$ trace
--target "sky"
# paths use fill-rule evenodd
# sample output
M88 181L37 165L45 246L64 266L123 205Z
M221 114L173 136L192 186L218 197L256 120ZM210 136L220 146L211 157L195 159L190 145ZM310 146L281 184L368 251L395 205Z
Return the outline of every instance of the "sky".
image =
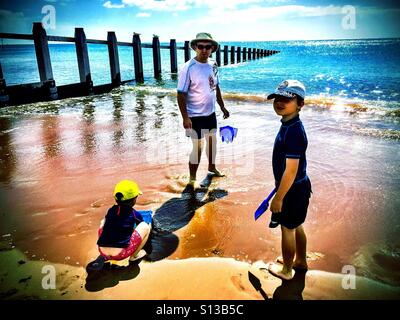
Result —
M374 38L387 38L400 37L400 7L397 0L359 0L353 1L337 0L86 0L37 0L33 1L13 0L0 1L0 32L21 33L31 33L33 21L44 21L48 35L73 36L75 27L84 27L87 38L96 39L106 39L108 31L115 31L118 41L131 41L133 32L141 33L142 42L149 42L154 34L159 36L161 42L167 42L172 38L182 41L193 39L198 32L209 32L217 41L267 41L290 40L345 39Z

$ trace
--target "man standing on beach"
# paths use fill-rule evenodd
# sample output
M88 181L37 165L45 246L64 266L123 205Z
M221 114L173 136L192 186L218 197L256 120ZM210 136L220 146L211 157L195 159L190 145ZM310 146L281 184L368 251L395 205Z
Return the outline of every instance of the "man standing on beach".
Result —
M195 38L190 43L191 48L196 51L196 56L185 63L179 73L178 84L178 104L183 120L183 125L186 130L186 135L191 137L193 148L190 156L189 163L190 178L189 184L194 186L196 183L196 174L200 161L205 139L207 144L206 148L206 152L208 159L208 170L215 176L220 177L225 176L216 167L215 163L216 153L216 139L217 123L215 111L215 103L218 102L225 119L229 117L229 113L224 104L219 86L218 67L217 63L209 58L211 54L217 50L218 44L209 33L198 33Z

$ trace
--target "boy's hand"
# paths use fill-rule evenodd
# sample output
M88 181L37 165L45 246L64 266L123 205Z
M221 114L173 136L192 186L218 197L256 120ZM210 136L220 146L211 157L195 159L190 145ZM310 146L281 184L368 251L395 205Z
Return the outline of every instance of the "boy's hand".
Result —
M226 119L230 116L229 112L225 107L221 107L221 111L222 111L224 115L223 116L224 119Z
M280 213L282 210L282 203L284 202L275 195L271 203L270 209L272 213Z

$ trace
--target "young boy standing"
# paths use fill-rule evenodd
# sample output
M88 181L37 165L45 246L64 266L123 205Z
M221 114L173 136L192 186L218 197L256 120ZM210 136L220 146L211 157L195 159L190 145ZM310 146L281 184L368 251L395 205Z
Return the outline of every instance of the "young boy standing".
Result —
M293 276L293 269L307 269L306 252L306 235L302 225L306 217L311 192L311 183L306 172L306 161L307 137L299 115L300 110L304 106L305 88L302 83L296 80L286 80L279 85L274 93L269 95L267 99L274 99L273 106L276 113L282 117L281 121L282 125L275 140L273 152L273 170L277 192L272 200L270 209L272 213L270 227L274 228L280 224L282 233L282 248L283 266L273 263L269 265L268 269L271 274L284 280L290 280Z

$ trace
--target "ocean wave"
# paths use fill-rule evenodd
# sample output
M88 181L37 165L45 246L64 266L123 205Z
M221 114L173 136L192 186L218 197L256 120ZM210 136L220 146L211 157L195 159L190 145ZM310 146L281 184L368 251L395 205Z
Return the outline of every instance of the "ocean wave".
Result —
M368 100L345 98L340 96L320 95L313 95L305 99L305 107L309 107L323 110L342 111L353 115L360 114L367 114L397 119L400 119L400 102L391 102L380 100ZM234 92L225 92L223 95L224 99L230 101L257 103L266 103L271 104L272 100L267 100L267 94L258 94ZM172 96L176 96L176 90L167 88L144 86L138 86L134 87L129 87L132 91L144 94L168 95Z
M364 135L383 139L400 141L400 131L392 129L385 129L367 128L363 128L359 127L354 129L353 130L358 133Z

